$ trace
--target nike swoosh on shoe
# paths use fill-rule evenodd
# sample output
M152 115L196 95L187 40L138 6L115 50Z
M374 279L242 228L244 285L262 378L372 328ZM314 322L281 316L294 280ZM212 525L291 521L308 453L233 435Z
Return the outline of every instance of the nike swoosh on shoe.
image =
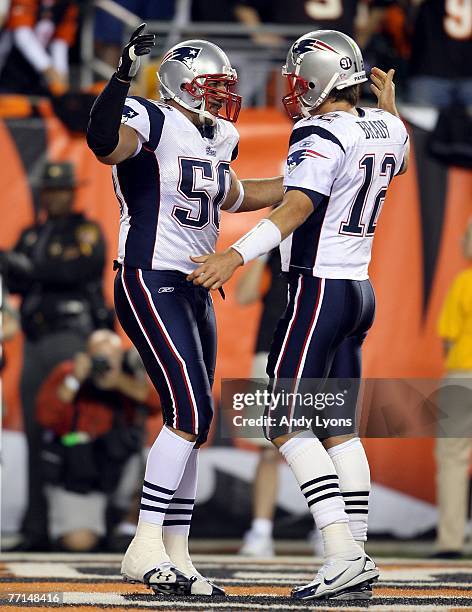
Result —
M342 576L349 568L347 568L344 570L332 579L330 579L324 578L324 582L326 585L330 585L332 584ZM349 562L354 562L359 560L363 557L361 557L351 560L346 560Z

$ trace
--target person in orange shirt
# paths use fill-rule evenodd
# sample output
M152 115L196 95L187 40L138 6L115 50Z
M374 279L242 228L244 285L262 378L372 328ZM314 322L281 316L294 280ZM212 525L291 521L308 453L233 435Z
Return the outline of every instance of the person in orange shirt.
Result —
M108 506L122 510L122 515L131 510L135 492L134 483L139 481L142 466L140 455L145 443L145 427L147 416L157 414L160 409L159 397L146 378L143 364L135 351L125 352L120 337L110 330L102 329L92 333L88 340L86 351L77 353L72 361L63 362L56 367L43 384L38 395L36 416L41 426L48 431L41 455L46 484L46 494L49 504L49 534L55 544L66 550L81 551L94 549L106 532L105 512Z
M439 430L436 442L437 479L437 493L439 513L438 532L435 558L456 558L462 556L468 510L469 472L472 444L472 266L469 267L458 274L451 285L442 308L438 323L438 334L443 339L446 358L446 373L439 397ZM466 231L463 244L464 256L472 262L472 221Z
M69 49L75 41L77 29L77 22L79 10L77 0L11 0L10 10L5 25L5 31L10 34L10 47L15 47L38 74L42 75L51 93L59 95L67 91L69 78Z

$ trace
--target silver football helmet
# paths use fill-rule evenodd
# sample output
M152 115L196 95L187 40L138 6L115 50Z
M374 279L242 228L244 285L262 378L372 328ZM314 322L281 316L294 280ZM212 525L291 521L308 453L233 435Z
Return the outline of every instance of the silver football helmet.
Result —
M160 93L162 98L175 100L181 106L192 112L198 113L202 122L206 119L215 124L215 117L220 118L233 122L237 120L241 106L242 98L231 90L237 82L237 73L232 67L226 54L216 45L210 42L201 40L188 40L174 46L163 57L160 68L157 74L160 82Z
M310 112L317 108L328 96L333 89L341 89L367 81L362 55L358 46L352 38L338 31L332 30L318 30L306 34L298 39L291 47L288 53L286 63L282 70L282 74L288 79L290 91L282 100L289 116L293 119L310 116Z

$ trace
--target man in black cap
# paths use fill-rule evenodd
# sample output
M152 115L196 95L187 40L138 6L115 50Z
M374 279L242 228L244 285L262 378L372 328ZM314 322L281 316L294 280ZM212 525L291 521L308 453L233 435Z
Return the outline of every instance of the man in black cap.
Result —
M35 419L35 405L38 389L52 369L58 364L83 349L86 339L94 329L112 326L113 320L104 300L102 286L105 250L105 244L100 227L82 214L72 211L76 185L72 163L46 163L41 185L40 202L46 218L23 230L14 249L0 254L0 265L10 292L21 295L21 324L25 337L23 362L20 385L24 425L29 450L29 495L28 508L24 520L22 550L40 550L47 547L47 511L43 490L39 459L42 431Z

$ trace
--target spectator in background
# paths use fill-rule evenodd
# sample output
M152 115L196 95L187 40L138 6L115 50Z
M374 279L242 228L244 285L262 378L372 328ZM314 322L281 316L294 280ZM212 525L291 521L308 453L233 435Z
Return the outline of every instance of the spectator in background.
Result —
M0 82L2 91L12 91L16 93L41 94L48 92L54 95L62 95L69 88L69 63L68 59L69 49L75 41L79 9L77 0L11 0L10 10L5 25L3 36L0 65L3 69Z
M21 324L25 337L20 387L24 427L28 444L29 460L29 499L23 530L25 549L41 549L47 545L46 510L38 462L40 448L41 430L35 418L35 406L38 389L53 367L83 348L86 339L94 329L112 325L112 318L103 298L102 281L105 252L105 244L100 227L80 213L72 212L76 185L73 168L70 163L48 163L45 168L40 199L46 218L25 229L13 250L0 254L6 282L10 291L21 296Z
M364 47L373 31L377 28L383 13L383 8L391 4L393 0L369 0L365 3L361 0L292 0L289 4L284 0L237 0L239 18L246 14L242 21L248 25L255 26L263 23L306 25L306 31L321 29L333 29L341 31L357 39L361 47ZM364 4L368 7L367 19L358 19L360 9Z
M193 0L192 5L192 20L198 22L219 22L223 23L227 22L240 23L250 28L257 28L262 23L267 21L271 22L271 15L267 10L268 7L264 1L238 0L225 0L216 4L211 0ZM250 34L253 43L262 46L275 47L285 45L285 39L279 35L269 32L254 32Z
M413 34L410 70L409 97L412 103L444 108L454 103L465 105L472 104L472 73L470 65L472 54L472 8L470 0L459 2L452 2L448 0L423 0L417 12Z
M266 373L267 359L275 328L286 307L288 286L287 279L281 274L280 249L274 249L269 255L258 258L240 279L237 288L236 299L242 305L250 305L262 297L262 311L257 334L251 377L260 381L269 381ZM250 530L245 534L240 554L248 556L271 557L274 553L272 531L278 488L278 470L279 458L277 450L264 438L248 438L259 447L259 459L253 485L253 517ZM253 429L247 432L249 437L254 433Z
M52 539L63 549L70 551L89 551L95 549L106 534L106 506L115 505L114 494L118 489L131 505L142 467L141 454L145 441L145 424L148 415L156 414L160 408L157 394L144 375L144 367L130 367L134 360L127 361L120 337L109 330L97 330L89 338L86 352L76 354L73 360L60 363L48 377L40 389L37 405L37 420L49 434L49 439L43 446L43 463L49 507L49 531ZM126 474L128 492L120 484ZM123 500L115 500L122 507Z
M364 50L364 61L371 66L388 65L395 69L396 95L398 96L405 89L408 73L408 68L411 52L411 43L412 25L410 17L413 10L409 0L397 0L387 5L378 26L377 31L373 32L369 42Z
M238 92L242 97L244 105L265 105L265 85L273 65L271 57L263 58L250 47L245 49L243 44L242 48L229 53L230 61L236 66L238 73ZM224 24L230 22L244 24L249 28L257 27L262 22L258 11L243 0L226 0L216 3L211 0L193 0L191 14L193 22L213 22L222 23L221 32L224 33ZM249 36L254 44L260 47L266 47L279 50L281 60L286 51L283 38L277 34L264 32L250 32ZM232 34L233 40L246 38L246 34ZM213 40L214 35L208 35L208 39ZM206 35L198 35L204 38Z
M124 35L124 28L122 22L101 9L97 8L95 14L95 19L94 34L97 53L99 57L109 65L114 66L118 64L121 54ZM174 18L179 0L160 0L152 2L148 0L116 0L117 3L144 21L170 21Z
M465 534L465 529L468 512L469 490L469 470L472 446L472 270L470 266L457 275L446 297L438 323L438 334L443 339L446 356L446 374L439 396L440 418L439 424L441 429L436 440L437 484L437 499L439 510L438 534L436 544L436 558L456 558L462 556ZM470 263L472 259L472 221L465 232L463 247L465 256Z

